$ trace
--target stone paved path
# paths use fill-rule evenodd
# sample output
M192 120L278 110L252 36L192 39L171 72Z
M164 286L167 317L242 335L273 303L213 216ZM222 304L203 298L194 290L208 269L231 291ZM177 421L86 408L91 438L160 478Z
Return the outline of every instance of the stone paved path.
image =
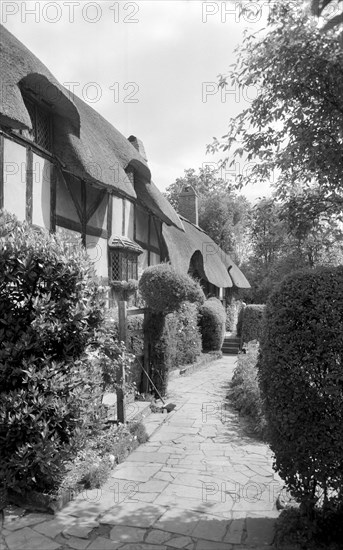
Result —
M160 425L163 415L152 415L145 421L148 431L153 432L148 443L141 446L113 470L111 478L102 489L85 492L56 515L30 514L14 521L6 520L0 542L0 550L114 550L168 550L179 548L190 550L234 550L272 548L275 519L278 515L275 506L276 497L281 487L281 482L272 471L271 454L268 447L244 435L236 414L226 407L226 396L228 382L232 375L236 357L228 356L214 362L202 370L170 382L168 400L178 405L173 412L163 417L164 423Z

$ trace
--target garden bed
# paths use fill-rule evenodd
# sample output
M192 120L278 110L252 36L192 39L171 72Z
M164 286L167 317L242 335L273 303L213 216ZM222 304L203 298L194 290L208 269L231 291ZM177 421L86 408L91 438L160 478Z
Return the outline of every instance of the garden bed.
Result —
M103 431L96 437L91 438L83 449L77 455L74 461L66 466L66 474L60 485L59 489L54 493L46 494L34 491L26 491L16 492L12 490L8 490L8 503L28 510L53 514L60 510L81 492L89 489L100 488L108 478L112 469L118 464L124 461L131 452L148 439L144 426L139 422L133 422L126 425L112 425Z

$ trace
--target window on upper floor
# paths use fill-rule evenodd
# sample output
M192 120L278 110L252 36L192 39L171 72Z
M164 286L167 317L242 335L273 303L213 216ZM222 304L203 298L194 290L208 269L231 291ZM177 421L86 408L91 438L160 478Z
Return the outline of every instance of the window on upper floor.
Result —
M52 116L48 109L44 108L41 104L27 97L24 97L24 101L32 122L32 129L28 133L28 137L38 145L48 151L52 151Z

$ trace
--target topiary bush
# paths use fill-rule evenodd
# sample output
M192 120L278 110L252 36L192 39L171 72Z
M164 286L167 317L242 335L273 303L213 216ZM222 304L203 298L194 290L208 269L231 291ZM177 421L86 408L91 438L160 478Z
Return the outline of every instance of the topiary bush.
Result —
M89 425L101 420L102 374L101 361L92 361L89 346L106 347L106 336L96 332L101 328L103 306L102 293L94 278L93 268L85 250L80 246L70 246L65 238L35 229L25 223L19 223L14 217L2 212L0 216L0 441L0 472L3 483L15 490L30 490L49 492L55 490L63 475L64 464L71 457L84 441Z
M177 310L183 302L188 302L202 304L205 299L203 291L199 283L193 279L188 275L179 273L169 264L165 263L149 267L144 271L139 282L139 290L148 307L154 312L166 314Z
M155 385L162 396L166 395L169 372L176 369L180 366L195 362L201 353L201 335L198 326L198 311L196 305L186 302L180 306L178 310L165 316L160 313L152 313L148 318L147 326L145 328L148 332L151 345L150 363L151 369L150 375Z
M199 325L202 337L202 346L204 351L216 351L221 350L225 334L226 315L225 310L220 301L216 298L210 298L199 308Z
M271 296L266 306L263 336L261 340L261 354L258 364L260 385L265 403L265 412L268 424L268 436L271 448L275 455L275 467L291 492L301 503L304 510L310 514L316 506L323 505L324 509L338 509L343 507L343 471L342 467L343 441L343 267L296 272L285 278Z
M262 335L263 315L265 308L265 304L257 305L255 304L245 305L244 311L242 315L242 323L241 336L243 343L247 343L253 340L260 341Z

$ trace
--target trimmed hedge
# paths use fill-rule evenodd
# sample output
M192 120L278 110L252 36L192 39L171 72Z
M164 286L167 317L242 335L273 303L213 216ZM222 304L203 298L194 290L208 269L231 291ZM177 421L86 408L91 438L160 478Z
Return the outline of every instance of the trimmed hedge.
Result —
M201 304L204 302L205 298L203 291L199 283L197 282L188 275L179 273L169 264L159 264L159 265L148 267L143 273L139 283L139 290L148 307L154 312L166 314L177 310L183 302L189 302Z
M242 334L241 334L243 343L247 343L253 340L260 341L262 335L263 321L263 314L265 310L265 304L258 305L254 304L250 304L245 307L242 316Z
M233 298L230 304L227 305L226 310L226 330L230 332L236 332L237 330L237 325L240 312L244 306L243 307L243 302L241 300L237 300Z
M210 298L199 308L199 324L202 337L202 345L204 351L219 351L222 347L225 334L226 315L225 310L220 301L216 298Z
M195 304L185 303L181 305L179 310L166 316L160 313L152 313L149 317L147 325L145 328L149 333L151 345L150 366L151 364L151 377L155 385L163 397L166 394L169 372L176 369L180 366L195 362L201 353L201 337L197 322L198 320L198 311Z
M260 389L258 383L258 374L257 365L259 350L259 345L257 341L251 341L246 347L245 353L239 353L236 366L229 387L228 397L234 408L241 414L248 417L254 431L258 436L263 437L265 432L266 424L265 418L263 412L263 407Z
M343 471L342 467L343 445L343 267L296 272L285 278L271 296L266 307L260 358L258 364L260 385L265 402L265 413L267 417L270 447L275 454L275 467L291 492L301 503L307 513L312 512L315 506L324 504L324 509L343 507Z

